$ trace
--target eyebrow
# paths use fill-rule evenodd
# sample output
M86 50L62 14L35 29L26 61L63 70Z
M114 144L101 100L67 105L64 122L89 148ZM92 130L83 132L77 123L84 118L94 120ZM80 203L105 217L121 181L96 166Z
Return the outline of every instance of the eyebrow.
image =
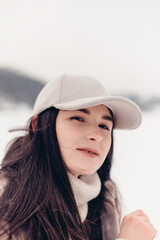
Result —
M102 118L102 119L111 121L112 122L113 122L113 118L112 117L107 115L103 115ZM83 112L84 113L88 115L90 115L91 114L89 110L85 109L78 109L77 111Z

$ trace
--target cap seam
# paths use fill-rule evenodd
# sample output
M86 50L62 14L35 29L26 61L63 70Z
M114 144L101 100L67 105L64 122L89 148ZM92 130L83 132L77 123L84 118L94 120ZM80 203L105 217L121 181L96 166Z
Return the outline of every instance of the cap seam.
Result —
M65 76L64 74L60 82L61 83L60 94L59 103L61 103L62 95L62 89L63 81Z

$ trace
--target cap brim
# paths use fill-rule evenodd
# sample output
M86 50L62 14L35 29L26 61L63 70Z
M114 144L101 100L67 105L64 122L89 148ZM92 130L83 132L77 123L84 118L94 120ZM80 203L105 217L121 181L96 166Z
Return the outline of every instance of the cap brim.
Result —
M60 104L54 104L54 108L55 107L62 110L73 110L91 107L97 105L102 104L106 106L112 110L114 117L114 126L116 129L120 129L129 130L137 128L141 124L142 120L142 113L140 109L137 104L130 100L126 98L117 96L111 97L113 96L110 96L106 97L93 97L81 99L78 99L74 101Z
M111 109L113 113L114 119L114 128L118 129L129 130L135 129L140 126L140 125L142 121L142 113L140 109L137 104L130 100L126 98L117 96L111 96L105 97L107 96L103 97L92 97L74 100L74 101L63 103L50 105L48 108L53 107L63 110L74 110L79 109L86 108L102 104ZM18 131L28 131L29 129L25 127L14 127L8 130L9 132ZM34 112L34 115L39 114Z

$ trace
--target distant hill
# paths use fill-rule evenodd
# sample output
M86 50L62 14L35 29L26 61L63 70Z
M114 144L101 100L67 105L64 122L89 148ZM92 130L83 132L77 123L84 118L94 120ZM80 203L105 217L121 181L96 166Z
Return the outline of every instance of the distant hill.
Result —
M33 107L33 105L37 95L43 87L45 85L38 79L33 78L27 75L14 70L9 69L5 68L0 68L0 108L4 108L6 102L15 104L19 104L24 103L31 107ZM154 109L156 106L160 106L160 97L156 97L154 96L147 100L142 98L138 95L134 93L129 93L131 94L126 95L119 93L114 94L129 98L138 104L142 110L142 111L146 111Z
M23 103L27 104L32 107L36 98L37 95L42 88L43 88L44 84L39 81L38 80L21 73L17 71L9 70L11 69L0 68L0 106L1 108L4 101L18 103Z
M124 95L122 94L118 94L121 96L126 97L138 104L142 111L150 111L154 110L158 105L160 108L160 95L159 97L157 96L151 96L146 99L147 98L143 99L145 98L139 96L139 95L132 93Z

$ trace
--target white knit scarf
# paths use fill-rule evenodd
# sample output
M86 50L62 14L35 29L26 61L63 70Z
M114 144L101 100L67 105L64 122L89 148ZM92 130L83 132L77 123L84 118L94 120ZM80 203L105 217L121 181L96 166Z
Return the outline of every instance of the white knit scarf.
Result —
M99 176L96 171L96 173L95 173L91 175L83 175L79 177L81 178L77 178L70 173L68 173L69 178L71 183L72 188L78 208L82 223L83 222L84 222L87 216L88 210L88 202L93 199L97 197L99 195L101 188L101 182Z

